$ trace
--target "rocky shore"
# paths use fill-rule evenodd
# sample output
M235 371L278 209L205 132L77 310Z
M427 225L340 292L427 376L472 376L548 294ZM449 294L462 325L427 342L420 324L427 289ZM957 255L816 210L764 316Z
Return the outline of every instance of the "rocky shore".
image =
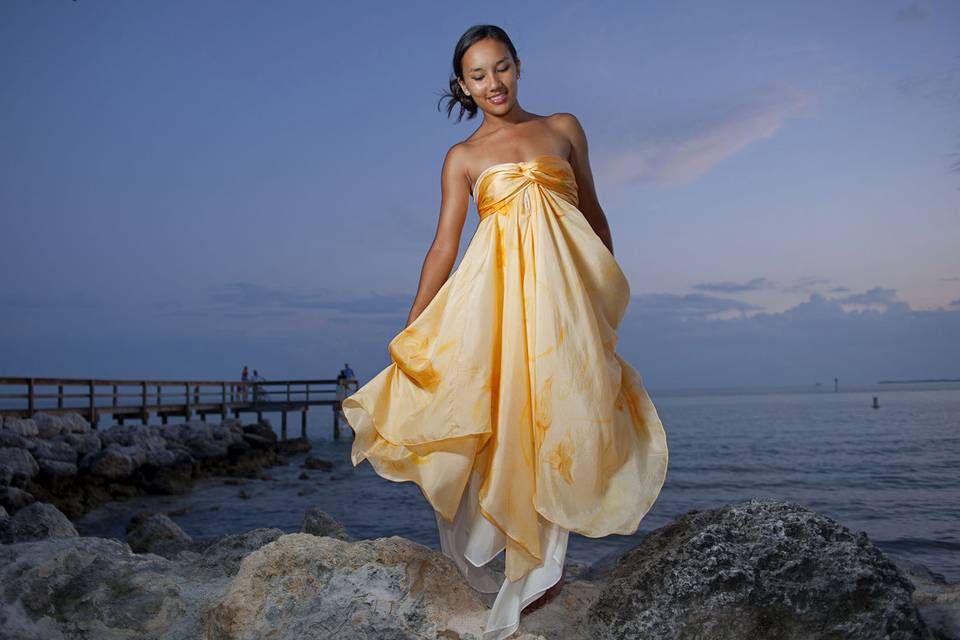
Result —
M73 520L107 501L147 494L183 494L189 490L197 478L214 475L250 476L263 468L282 462L285 453L309 449L309 444L301 440L288 441L285 448L281 448L268 420L247 426L232 418L213 425L200 420L160 426L126 425L95 431L82 416L75 414L54 415L38 412L30 419L0 417L0 505L12 513L35 501L51 503Z
M50 485L35 472L10 470L15 453L0 459L0 481L10 477L21 492L35 489L34 500L0 512L0 638L39 639L303 640L308 639L480 639L488 609L445 555L399 536L354 541L339 523L317 508L306 511L299 533L263 528L196 543L164 513L138 513L128 522L125 540L79 536L68 516L42 497ZM515 639L703 639L877 639L960 640L960 587L920 565L897 564L875 547L864 532L854 533L832 519L794 503L770 499L753 499L711 510L691 511L647 535L637 547L587 566L569 564L563 592L550 603L522 617ZM98 451L79 454L77 472L104 478L99 471L144 447L121 441L119 433ZM234 423L215 430L218 452L240 447L247 428ZM206 430L195 424L163 441L195 444L189 451L202 450ZM11 446L16 440L4 434L5 449L25 449L38 467L61 469L32 454L48 449ZM145 480L163 475L143 461L131 466ZM63 442L67 434L62 426L47 440ZM69 506L86 499L87 491L76 490ZM261 454L246 453L256 459L269 460L265 442ZM131 469L130 462L116 462L116 469ZM38 434L16 433L24 438L44 438Z

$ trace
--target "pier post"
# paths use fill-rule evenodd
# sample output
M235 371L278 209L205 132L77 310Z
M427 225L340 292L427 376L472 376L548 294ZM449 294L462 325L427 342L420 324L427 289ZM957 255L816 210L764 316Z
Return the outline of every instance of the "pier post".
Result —
M301 411L301 438L306 440L307 424L307 410L306 408Z
M92 427L95 429L97 428L97 419L95 397L95 382L91 379L88 383L89 401L89 421Z
M287 413L288 413L285 409L282 413L281 438L283 442L287 442Z
M147 381L141 381L141 400L142 404L141 411L141 419L144 425L148 424L149 416L149 412L147 408Z
M226 420L227 416L227 386L225 381L221 383L222 388L221 415L221 421Z

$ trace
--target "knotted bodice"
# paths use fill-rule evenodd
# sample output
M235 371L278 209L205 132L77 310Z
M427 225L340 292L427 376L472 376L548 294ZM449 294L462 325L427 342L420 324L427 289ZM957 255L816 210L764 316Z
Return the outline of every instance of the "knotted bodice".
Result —
M493 213L507 211L516 198L529 194L528 189L545 189L553 192L573 205L578 206L578 189L572 167L566 159L553 155L543 155L529 161L510 162L494 164L482 171L476 181L473 191L481 221ZM529 205L529 196L524 202Z

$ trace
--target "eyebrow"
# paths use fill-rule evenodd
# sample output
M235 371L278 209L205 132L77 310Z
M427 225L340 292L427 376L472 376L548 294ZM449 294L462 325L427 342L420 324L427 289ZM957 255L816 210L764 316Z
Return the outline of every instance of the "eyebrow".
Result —
M484 69L481 67L476 67L469 69L468 72L469 73L476 71L481 71ZM504 61L509 59L510 55L506 56L495 62L497 63L494 64L497 65Z

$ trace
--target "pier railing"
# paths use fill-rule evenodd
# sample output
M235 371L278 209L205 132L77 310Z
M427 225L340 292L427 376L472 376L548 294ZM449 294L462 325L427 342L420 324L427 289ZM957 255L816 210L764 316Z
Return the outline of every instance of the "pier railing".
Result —
M307 413L312 406L330 406L333 411L333 435L336 440L340 434L340 402L337 398L337 379L252 381L216 380L126 380L100 379L0 377L0 416L32 417L38 411L54 414L80 413L96 428L101 416L109 415L120 424L129 419L142 420L145 425L153 413L166 425L169 417L182 417L189 421L195 413L203 420L209 414L238 417L243 413L256 413L259 421L266 412L279 412L282 416L280 439L287 441L287 412L301 412L301 438L306 436ZM356 386L356 380L347 380L348 384Z

